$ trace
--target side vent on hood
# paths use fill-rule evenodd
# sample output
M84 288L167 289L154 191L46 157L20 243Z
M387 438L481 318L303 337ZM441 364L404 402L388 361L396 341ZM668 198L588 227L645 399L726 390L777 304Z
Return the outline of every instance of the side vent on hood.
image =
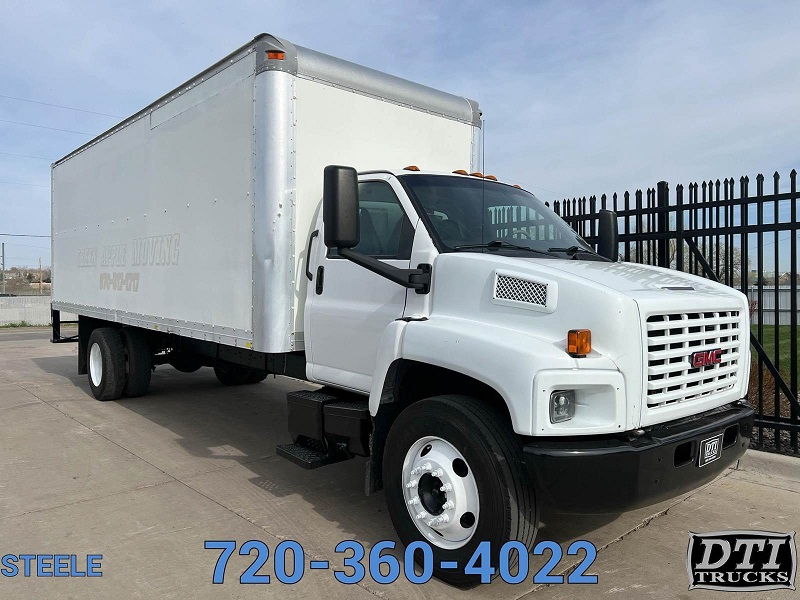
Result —
M556 283L526 278L501 272L496 272L492 299L494 303L508 305L551 313L555 309L556 291Z

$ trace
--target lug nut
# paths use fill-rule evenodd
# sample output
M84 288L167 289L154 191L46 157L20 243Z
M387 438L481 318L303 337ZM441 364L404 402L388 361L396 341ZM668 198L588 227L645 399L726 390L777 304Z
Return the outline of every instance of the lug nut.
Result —
M454 508L455 506L454 502L452 501L447 501L442 505L442 509L444 510L448 510Z
M421 519L425 518L429 516L427 512L426 511L422 511L416 515L416 519Z
M441 477L444 473L443 469L439 468L431 472L431 475L434 477Z
M411 499L408 501L408 505L416 505L420 503L420 500L418 496L415 496L415 497Z
M418 482L418 480L417 479L413 479L406 484L406 488L413 488L417 486Z
M442 515L437 517L436 517L427 522L427 526L434 527L443 523L449 522L449 515Z
M426 471L430 471L432 467L430 463L423 463L425 464L419 465L416 467L411 471L411 475L416 475L421 472Z
M438 488L443 492L448 492L453 490L452 485L451 483L447 483Z

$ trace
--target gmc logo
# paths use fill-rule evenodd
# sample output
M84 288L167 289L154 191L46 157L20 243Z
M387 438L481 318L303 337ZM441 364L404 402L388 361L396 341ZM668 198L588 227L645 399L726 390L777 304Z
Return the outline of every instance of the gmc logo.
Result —
M693 368L700 368L721 363L722 349L713 349L711 350L698 351L690 355L690 363Z

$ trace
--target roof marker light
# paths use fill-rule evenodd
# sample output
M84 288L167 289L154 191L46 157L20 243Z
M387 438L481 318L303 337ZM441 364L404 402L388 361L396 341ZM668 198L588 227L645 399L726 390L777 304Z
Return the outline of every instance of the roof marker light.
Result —
M472 172L468 174L471 176L483 178L483 174L480 172Z
M285 52L277 50L267 50L267 59L274 60L285 60Z
M485 176L485 179L488 179L493 181L497 181L497 177L493 175L490 174Z
M462 169L459 169L451 172L454 174L465 175L469 175L467 171Z
M420 171L419 167L415 165L411 165L404 167L403 171L404 170L411 171Z

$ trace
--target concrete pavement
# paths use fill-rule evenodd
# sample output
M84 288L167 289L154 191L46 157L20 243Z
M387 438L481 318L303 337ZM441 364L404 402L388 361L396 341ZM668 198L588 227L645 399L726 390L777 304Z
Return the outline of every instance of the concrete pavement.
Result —
M566 544L575 539L588 539L599 547L598 559L588 571L599 575L600 584L544 586L496 583L462 591L436 581L421 586L402 581L382 586L367 578L353 587L338 583L330 571L308 571L297 585L239 585L238 578L253 558L235 555L230 561L225 585L212 585L211 577L217 553L202 549L205 539L263 540L271 549L282 540L295 539L304 546L307 560L324 559L339 567L343 557L332 550L339 541L353 538L367 545L383 539L396 539L381 495L363 496L364 463L358 459L308 472L274 455L275 443L287 442L285 393L307 385L281 377L256 385L229 389L218 384L210 368L188 375L163 366L155 371L149 396L104 403L93 399L84 376L77 376L74 344L51 345L45 329L0 329L0 554L45 553L104 554L102 579L0 577L0 598L224 598L325 596L329 598L529 598L586 597L733 598L733 594L688 590L685 560L688 531L751 529L791 531L800 529L800 463L795 459L749 452L739 467L689 495L636 511L603 517L561 517L545 514L539 537ZM747 593L748 598L789 598L792 592ZM566 571L576 564L578 556L561 561L556 571ZM272 556L263 571L272 574Z

